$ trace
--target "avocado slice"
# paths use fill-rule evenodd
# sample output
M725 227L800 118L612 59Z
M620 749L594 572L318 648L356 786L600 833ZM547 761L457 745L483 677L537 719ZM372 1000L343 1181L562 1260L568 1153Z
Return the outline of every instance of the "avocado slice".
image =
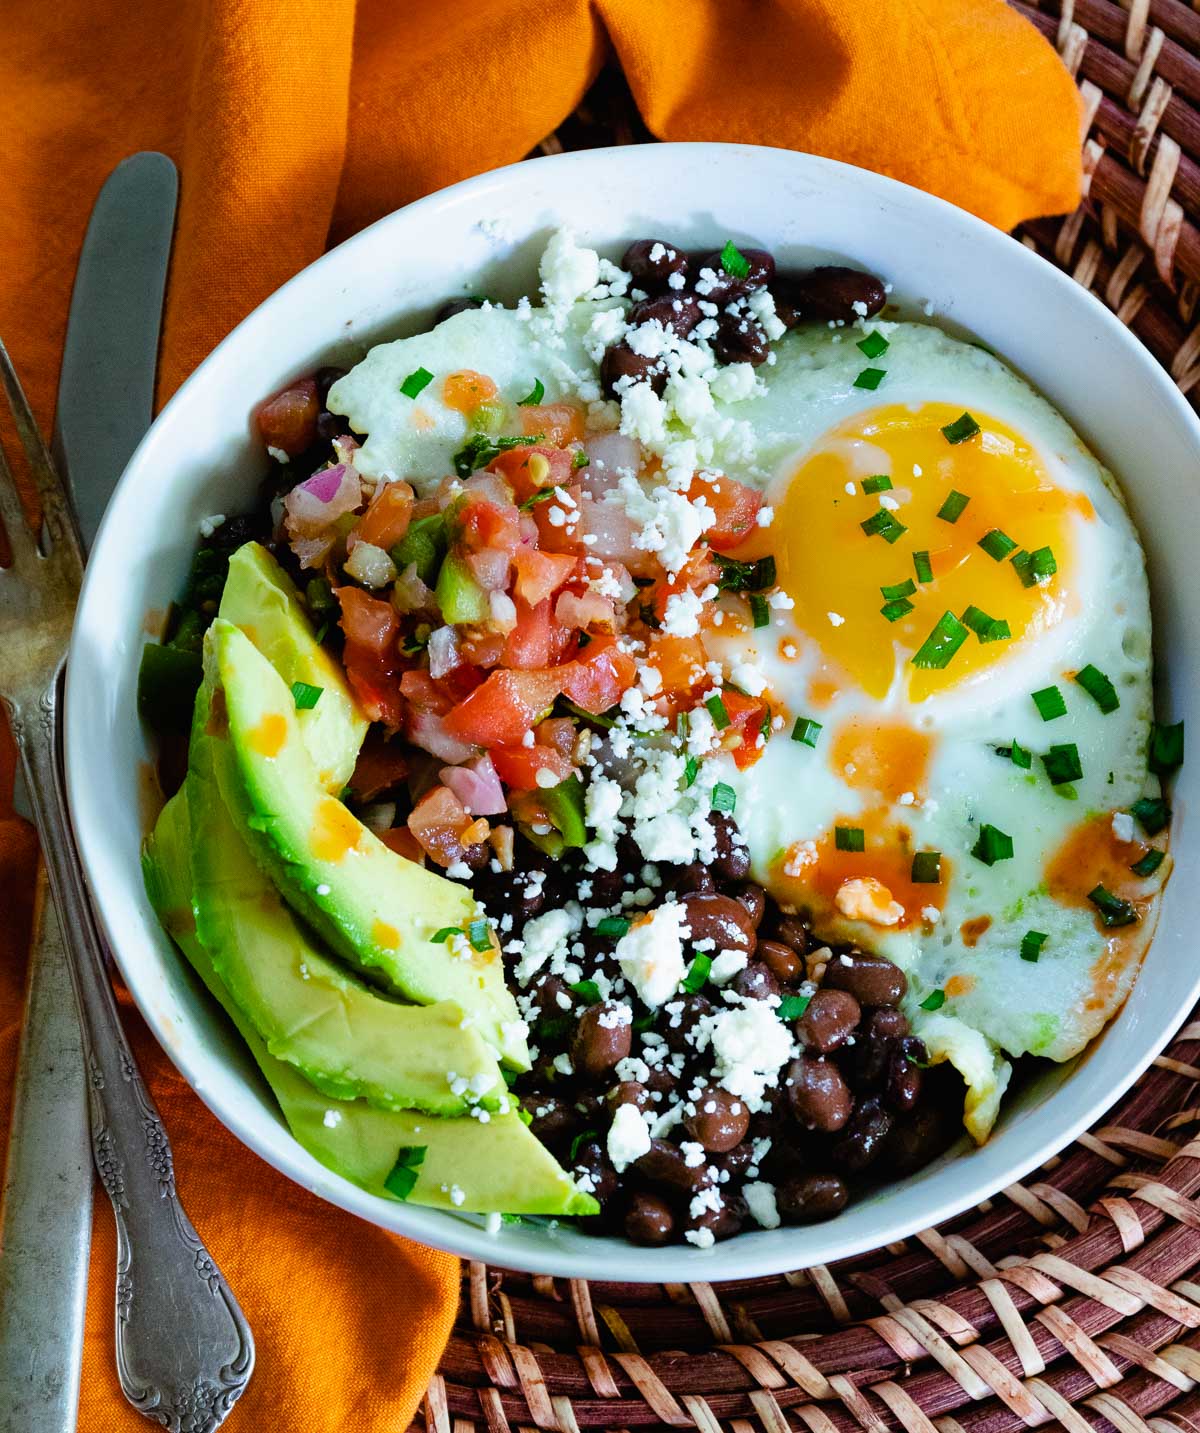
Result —
M402 1149L426 1149L409 1203L469 1211L582 1216L599 1211L595 1199L575 1189L570 1179L514 1112L492 1115L486 1125L475 1118L433 1119L417 1113L380 1111L361 1101L330 1100L313 1087L296 1068L276 1058L233 1000L196 935L192 911L189 870L190 830L187 797L182 791L167 803L145 844L142 861L146 890L160 921L237 1028L271 1088L294 1137L318 1161L347 1180L384 1197L393 1197L383 1184ZM465 1198L455 1205L450 1195L457 1188Z
M478 917L478 905L465 887L394 854L340 802L322 788L317 768L303 742L292 697L280 676L236 626L217 618L208 635L221 702L214 691L213 724L226 720L234 760L216 773L221 792L242 837L289 904L340 955L417 1005L455 1000L506 1063L517 1069L529 1068L524 1025L505 983L499 947L489 932L487 949L475 950L464 937L435 943L432 936L448 928L465 932Z
M196 933L228 991L275 1056L297 1067L315 1087L334 1098L363 1098L381 1109L414 1109L441 1115L464 1114L473 1102L493 1111L510 1103L493 1051L452 1000L426 1006L401 1005L369 987L317 947L247 850L221 798L215 771L232 760L227 743L206 733L209 694L202 689L198 702L185 786L192 837L191 874Z
M279 564L259 543L249 541L232 555L218 615L240 627L290 688L298 681L321 691L313 707L296 713L303 740L317 768L322 786L328 791L340 792L349 781L368 725L337 662L318 644L300 593Z

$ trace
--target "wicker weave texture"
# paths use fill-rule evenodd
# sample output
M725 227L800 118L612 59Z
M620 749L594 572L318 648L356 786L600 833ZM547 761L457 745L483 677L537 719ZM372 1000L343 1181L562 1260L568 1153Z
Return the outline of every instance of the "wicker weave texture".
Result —
M859 1258L770 1278L711 1285L625 1285L531 1276L473 1263L465 1268L458 1325L422 1408L426 1433L529 1433L545 1430L697 1428L703 1433L886 1433L1002 1433L1034 1426L1084 1433L1200 1433L1200 1007L1130 1094L1095 1128L1027 1179L952 1222ZM1018 236L1099 296L1144 341L1196 407L1200 394L1200 12L1179 0L1012 1L1053 43L1078 81L1083 99L1084 202L1072 216L1027 224ZM575 115L541 147L546 152L649 139L619 75L606 70Z

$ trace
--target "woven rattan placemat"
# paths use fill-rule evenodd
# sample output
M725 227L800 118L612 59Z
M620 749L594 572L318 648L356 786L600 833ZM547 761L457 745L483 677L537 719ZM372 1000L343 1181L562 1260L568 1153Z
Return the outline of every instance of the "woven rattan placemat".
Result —
M1200 1429L1200 1009L1135 1088L1100 1124L1030 1177L953 1222L856 1259L768 1278L711 1285L629 1285L529 1276L474 1262L465 1267L458 1323L421 1412L428 1433L520 1433L525 1430L700 1428L701 1433L842 1433L857 1429L997 1433L1027 1425L1113 1433ZM1084 94L1085 202L1072 216L1029 224L1019 237L1102 298L1146 343L1195 405L1200 396L1200 14L1181 0L1050 0L1015 6L1055 43ZM605 71L575 115L541 146L544 152L649 140L619 75Z

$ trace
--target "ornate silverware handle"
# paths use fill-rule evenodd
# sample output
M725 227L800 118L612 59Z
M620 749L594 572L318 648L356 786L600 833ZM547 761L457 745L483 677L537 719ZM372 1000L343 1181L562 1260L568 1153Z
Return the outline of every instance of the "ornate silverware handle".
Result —
M254 1365L254 1347L249 1327L229 1287L187 1217L176 1194L170 1143L126 1041L106 967L107 950L88 897L63 794L56 749L58 677L32 713L13 712L13 724L34 806L50 881L68 951L83 1036L94 1159L101 1182L113 1204L117 1233L116 1348L119 1379L126 1397L143 1413L176 1433L206 1433L219 1426L245 1387Z

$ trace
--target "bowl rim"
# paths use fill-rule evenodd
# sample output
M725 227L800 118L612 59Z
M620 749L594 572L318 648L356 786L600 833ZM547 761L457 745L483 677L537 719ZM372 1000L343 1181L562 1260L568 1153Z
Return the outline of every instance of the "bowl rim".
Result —
M459 1256L549 1275L653 1283L723 1277L750 1278L864 1254L950 1220L1019 1180L1067 1147L1129 1090L1187 1018L1200 990L1200 966L1177 1016L1111 1086L996 1175L963 1175L961 1187L907 1217L888 1217L886 1192L880 1200L870 1239L837 1236L838 1221L789 1229L794 1256L781 1258L774 1241L764 1246L745 1236L709 1251L681 1244L648 1250L614 1239L597 1240L595 1254L581 1256L549 1235L533 1249L524 1242L500 1241L481 1224L442 1210L383 1200L316 1162L288 1133L282 1152L265 1150L241 1101L227 1106L209 1090L202 1066L219 1057L168 1037L165 1017L139 990L135 967L122 956L122 937L109 920L91 859L104 835L79 815L85 812L88 691L81 688L80 662L74 661L82 624L77 614L67 666L64 741L67 790L81 858L99 918L127 987L160 1046L214 1116L243 1144L285 1176L330 1203L386 1229ZM1088 309L1105 345L1121 348L1200 449L1200 421L1167 371L1099 298L1038 254L966 210L891 177L825 157L770 146L698 141L603 147L522 160L448 186L385 215L301 269L246 315L188 376L157 415L120 476L94 547L104 557L122 493L141 469L161 430L220 369L227 351L269 324L313 274L344 264L360 249L369 249L390 228L470 200L479 214L488 194L533 171L608 169L616 162L654 155L669 168L674 154L700 154L715 165L748 162L755 156L772 156L819 185L828 177L865 184L884 206L899 198L935 230L952 222L985 254L1003 250L1009 262L1049 279L1071 303ZM85 572L77 612L86 613L109 565L92 561ZM712 1254L733 1247L739 1252L727 1270L713 1268ZM1056 1102L1079 1072L1072 1070L1046 1100ZM819 1260L804 1249L820 1229ZM1078 1057L1085 1062L1094 1042Z

